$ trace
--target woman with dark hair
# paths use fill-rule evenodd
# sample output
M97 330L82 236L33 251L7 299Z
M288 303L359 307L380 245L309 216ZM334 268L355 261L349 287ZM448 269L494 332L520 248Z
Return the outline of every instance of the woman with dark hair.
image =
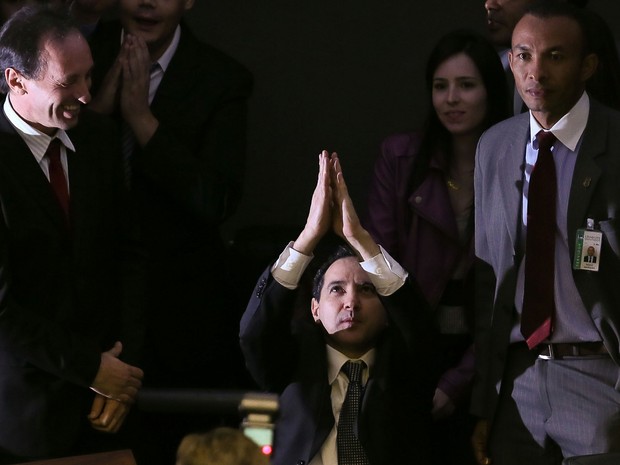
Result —
M486 39L473 32L462 30L449 33L440 39L428 59L426 70L426 82L431 104L424 131L392 135L382 143L380 155L376 163L368 203L369 209L366 227L380 244L401 263L418 283L429 304L433 307L440 332L442 374L434 397L433 414L435 418L436 463L444 465L474 463L469 443L472 421L467 412L467 400L473 372L473 349L470 323L473 319L473 178L475 153L478 139L485 129L509 116L509 102L505 74L496 51Z

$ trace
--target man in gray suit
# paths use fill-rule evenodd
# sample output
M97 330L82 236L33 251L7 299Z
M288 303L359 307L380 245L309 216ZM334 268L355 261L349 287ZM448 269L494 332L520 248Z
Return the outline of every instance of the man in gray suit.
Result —
M482 137L477 151L475 181L476 195L477 312L476 340L477 376L472 399L472 411L481 418L474 433L473 443L479 464L561 464L563 457L620 450L620 351L620 219L620 115L589 98L584 89L597 64L597 56L591 53L585 36L581 13L569 6L548 2L530 7L513 32L510 62L517 87L530 111L493 126ZM529 271L526 252L535 238L533 221L528 225L534 199L533 167L539 156L537 133L550 131L556 137L549 162L557 181L552 204L551 239L539 245L539 250L553 249L549 257L551 281L542 291L549 290L551 313L544 333L537 339L521 328L522 314L525 296L534 273ZM577 247L586 233L601 241L598 272L580 269L582 247ZM530 258L538 265L541 256L530 252ZM539 303L544 292L538 293L531 301Z

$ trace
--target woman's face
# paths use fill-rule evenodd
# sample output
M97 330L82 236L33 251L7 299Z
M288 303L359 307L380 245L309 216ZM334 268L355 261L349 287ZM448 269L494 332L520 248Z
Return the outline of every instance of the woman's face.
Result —
M481 75L471 58L464 53L460 53L447 59L438 66L433 76L432 93L432 103L440 121L453 136L466 135L480 131L487 113L487 93Z

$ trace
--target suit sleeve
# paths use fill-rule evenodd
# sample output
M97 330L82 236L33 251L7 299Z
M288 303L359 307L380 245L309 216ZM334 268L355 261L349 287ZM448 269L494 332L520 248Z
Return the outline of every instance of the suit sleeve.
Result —
M496 279L494 271L490 263L491 259L486 255L489 251L486 225L484 212L488 210L485 196L483 195L485 182L485 165L481 163L482 157L479 143L476 156L475 181L475 192L479 194L475 195L475 247L476 251L475 270L475 358L476 370L474 378L471 407L472 413L482 418L486 418L486 411L488 403L487 390L489 386L488 375L489 365L487 360L491 352L491 323L495 297Z
M14 298L8 236L6 218L2 214L0 228L0 357L11 357L12 361L0 359L0 363L21 363L25 361L48 373L78 385L89 386L96 374L99 367L101 353L96 342L91 341L61 324L32 311ZM33 274L32 279L37 279Z
M287 289L272 278L270 267L263 272L254 289L240 323L240 344L246 362L246 366L254 379L261 388L273 391L280 391L285 387L292 375L298 355L297 344L293 335L292 320L298 291Z

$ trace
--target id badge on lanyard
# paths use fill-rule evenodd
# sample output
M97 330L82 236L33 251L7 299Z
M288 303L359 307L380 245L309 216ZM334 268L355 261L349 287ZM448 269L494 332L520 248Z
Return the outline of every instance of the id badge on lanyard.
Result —
M578 270L598 271L601 258L601 247L603 236L602 232L594 229L594 220L588 217L586 228L578 229L576 233L575 254L573 264L573 269Z

